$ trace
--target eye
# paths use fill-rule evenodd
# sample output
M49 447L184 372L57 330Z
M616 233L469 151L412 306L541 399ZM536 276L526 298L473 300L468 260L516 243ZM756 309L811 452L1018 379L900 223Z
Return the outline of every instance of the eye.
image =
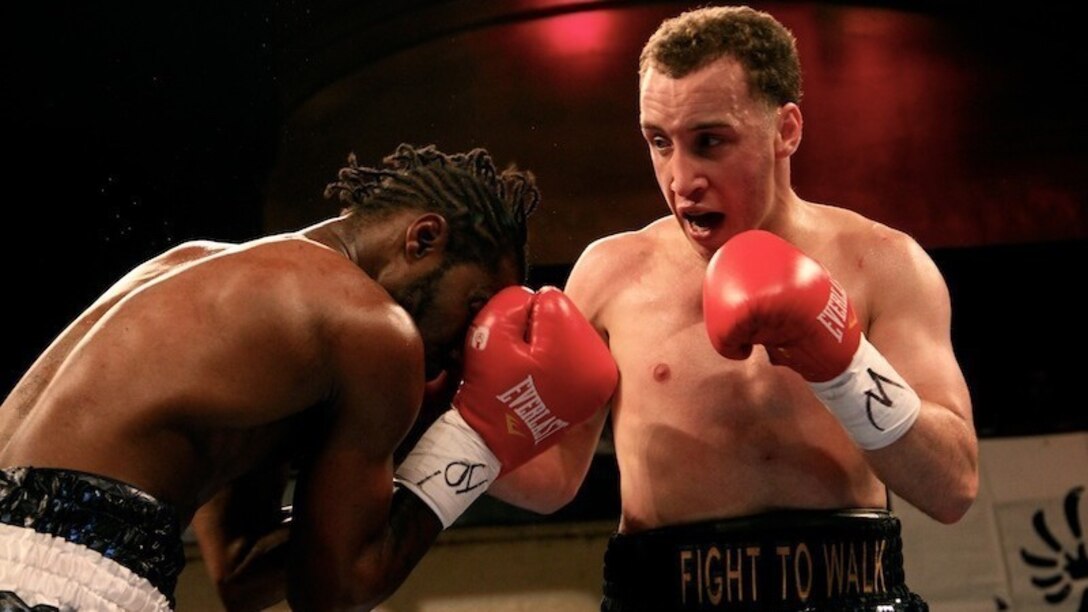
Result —
M658 134L647 133L643 136L650 147L657 150L663 150L669 148L671 144L668 139Z
M696 144L699 149L711 149L724 143L724 139L714 134L706 133L700 133L696 140Z
M483 296L470 297L468 304L468 310L470 317L475 317L483 308L488 301L488 298Z

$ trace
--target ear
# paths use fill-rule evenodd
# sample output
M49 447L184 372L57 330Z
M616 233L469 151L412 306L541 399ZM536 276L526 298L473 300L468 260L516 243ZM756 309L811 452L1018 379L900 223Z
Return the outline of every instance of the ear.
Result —
M803 121L800 109L797 104L791 102L783 105L776 110L776 132L775 152L777 156L783 158L791 156L799 147L802 136Z
M433 253L442 251L448 241L449 229L447 221L442 215L435 213L424 213L411 222L406 229L405 253L409 261L419 260Z

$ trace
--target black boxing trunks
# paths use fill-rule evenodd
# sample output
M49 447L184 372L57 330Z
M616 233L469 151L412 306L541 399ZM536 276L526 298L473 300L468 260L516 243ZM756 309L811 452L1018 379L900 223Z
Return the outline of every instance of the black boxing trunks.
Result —
M879 510L819 511L800 510L775 512L748 517L667 527L633 534L613 534L605 555L602 612L670 612L677 611L772 612L926 612L929 606L906 587L903 569L899 520L888 512Z
M21 467L0 470L0 610L143 610L166 611L174 609L174 590L185 561L179 517L174 509L131 485L104 477L68 470Z

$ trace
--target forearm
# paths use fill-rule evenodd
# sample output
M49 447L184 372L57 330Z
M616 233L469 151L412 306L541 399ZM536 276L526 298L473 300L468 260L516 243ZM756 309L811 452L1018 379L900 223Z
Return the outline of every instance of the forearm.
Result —
M233 612L262 610L284 599L290 514L289 509L283 509L280 520L275 522L264 534L249 533L229 534L223 529L223 524L211 518L217 516L214 502L205 507L194 522L204 562L210 577L225 608Z
M942 397L947 406L926 399L896 369L878 349L862 336L857 350L845 371L830 380L809 383L814 394L840 423L854 442L863 452L877 476L894 492L937 520L947 523L955 522L967 511L977 491L977 443L969 415L969 400L960 379L930 377L930 383L920 389L926 398ZM921 368L904 359L911 367L908 371L916 373Z
M375 534L374 538L363 544L349 565L350 573L340 576L326 574L318 576L301 575L288 583L288 601L292 609L309 610L372 609L392 595L400 586L433 544L442 530L441 522L431 509L415 495L405 489L399 489L394 493L386 527ZM297 554L302 558L315 551L308 551L304 542L299 542L301 549Z
M253 471L226 487L199 509L192 522L207 572L226 608L231 611L263 609L283 599L290 512L279 505L288 476L287 464L269 464Z
M495 481L487 492L497 499L517 507L542 514L550 514L557 511L572 501L582 485L593 461L606 421L610 413L610 404L606 404L597 410L593 417L571 428L560 442Z
M934 519L944 523L953 523L959 520L973 503L978 491L978 448L973 426L954 412L938 405L923 401L919 415L910 430L894 443L884 448L866 452L867 459L877 475L893 492Z
M415 495L406 490L398 489L394 494L390 517L390 538L386 553L386 587L381 599L387 597L399 587L434 543L442 531L442 525L439 519L429 507Z
M286 564L288 557L289 526L284 525L254 542L230 573L222 576L216 585L220 598L226 609L232 612L243 612L263 610L283 600L286 595Z
M287 602L291 610L372 610L395 592L409 575L442 532L442 524L429 507L408 490L397 488L387 506L388 514L381 517L378 524L363 530L370 535L352 544L349 532L355 526L339 525L335 517L307 517L305 508L296 519L295 532L292 538L292 552L288 561ZM376 517L375 509L370 509L357 516L356 521L365 522ZM343 550L333 550L346 544Z
M552 448L520 467L495 481L488 490L488 494L504 502L520 508L541 514L550 514L559 510L572 501L585 477L592 457L588 460L581 460L568 456L561 445Z

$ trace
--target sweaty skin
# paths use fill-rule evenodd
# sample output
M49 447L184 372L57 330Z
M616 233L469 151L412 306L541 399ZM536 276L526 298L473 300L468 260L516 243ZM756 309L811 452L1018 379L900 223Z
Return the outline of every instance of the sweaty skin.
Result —
M677 80L650 68L641 80L641 125L658 182L672 214L641 229L604 238L589 246L574 266L565 290L608 342L621 374L619 389L594 420L568 435L555 449L497 482L489 492L507 501L543 513L570 502L584 478L606 420L610 414L621 483L621 533L705 519L721 519L786 508L884 508L888 502L885 485L936 519L949 523L961 518L977 492L977 451L968 392L951 347L949 295L935 264L911 237L847 210L801 200L789 184L789 159L801 140L801 114L794 103L775 108L750 96L740 65L725 57ZM709 258L730 237L753 227L773 231L825 266L848 293L865 334L923 399L922 411L913 428L902 439L879 451L861 451L797 373L770 363L761 345L743 362L721 357L710 345L702 314L701 287Z
M352 313L362 311L403 334L400 342L411 350L411 322L400 316L383 291L346 258L313 241L296 237L263 240L247 246L227 248L187 245L166 254L130 274L64 334L30 371L1 409L5 437L11 436L8 414L32 412L0 455L2 465L54 466L78 469L126 481L179 508L184 520L225 483L252 469L258 460L273 455L288 457L281 449L291 442L292 417L330 400L335 381L325 361L336 358L325 346L341 316L336 307ZM382 425L392 436L414 416L410 412ZM336 296L337 300L312 300L307 296Z
M120 280L68 327L37 360L0 407L0 466L55 467L90 472L134 485L178 509L183 527L193 519L211 575L216 582L239 578L232 593L221 592L231 610L259 609L282 598L286 530L281 526L281 502L290 464L301 466L295 501L291 555L298 601L323 601L352 591L356 600L381 600L404 579L441 527L419 500L393 497L393 452L414 423L424 393L425 339L436 347L455 344L475 312L498 288L518 281L511 266L496 273L463 263L451 266L435 285L428 313L414 320L386 289L409 280L408 265L396 257L375 264L341 239L339 218L298 232L240 244L186 243L142 264ZM369 232L363 242L392 245L383 254L411 251L423 243L406 237L394 217ZM440 256L411 258L421 275L439 268ZM409 227L409 234L439 223L426 214ZM363 268L378 269L385 279L385 288ZM257 559L274 547L276 562Z
M119 280L63 331L39 357L0 406L0 449L4 448L15 430L25 417L74 346L86 335L88 331L113 305L136 289L181 265L221 251L232 245L205 241L192 241L174 248L139 265Z

